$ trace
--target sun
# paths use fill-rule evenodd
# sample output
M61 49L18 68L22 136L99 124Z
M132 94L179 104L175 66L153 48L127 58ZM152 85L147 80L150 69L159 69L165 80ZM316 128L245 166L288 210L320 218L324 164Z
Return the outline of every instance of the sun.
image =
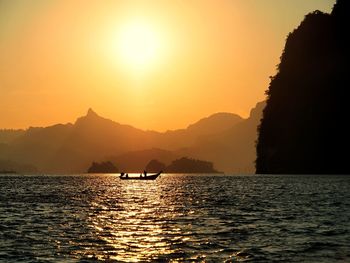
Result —
M152 66L153 63L159 58L161 49L161 42L159 36L155 30L148 24L137 21L138 22L129 23L124 25L120 28L117 40L117 48L118 54L120 58L123 62L123 64L127 65L133 69L144 69Z

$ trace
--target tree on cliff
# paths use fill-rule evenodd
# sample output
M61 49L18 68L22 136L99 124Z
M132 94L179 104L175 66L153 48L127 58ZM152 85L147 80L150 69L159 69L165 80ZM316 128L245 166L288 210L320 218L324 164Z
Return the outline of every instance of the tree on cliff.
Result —
M349 29L350 1L344 0L338 0L331 14L327 14L317 11L307 15L298 28L288 36L277 74L272 78L267 93L268 97L262 120L258 130L256 173L318 173L349 173L350 169L347 159L347 153L350 148L350 134L347 122L349 115L349 62Z

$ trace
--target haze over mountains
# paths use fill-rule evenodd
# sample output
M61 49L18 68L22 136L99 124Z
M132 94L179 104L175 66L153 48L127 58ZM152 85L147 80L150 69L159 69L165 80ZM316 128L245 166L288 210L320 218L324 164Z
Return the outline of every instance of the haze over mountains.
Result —
M0 130L0 169L14 169L20 172L35 172L34 166L39 172L48 173L81 173L86 171L92 161L102 161L111 160L120 170L131 171L142 171L150 160L155 159L167 164L176 159L184 156L213 162L215 169L229 173L254 173L255 143L257 136L257 126L260 120L264 102L261 102L252 110L249 119L244 119L233 113L217 113L188 126L188 128L164 132L145 131L128 125L124 125L101 117L90 108L85 116L78 118L74 124L59 124L42 128L30 128L26 130Z

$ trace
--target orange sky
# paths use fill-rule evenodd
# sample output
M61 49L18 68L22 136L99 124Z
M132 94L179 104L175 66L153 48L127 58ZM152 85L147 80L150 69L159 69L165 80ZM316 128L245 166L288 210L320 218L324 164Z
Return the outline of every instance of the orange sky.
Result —
M84 115L90 106L102 116L143 129L165 130L185 127L192 122L216 112L232 112L247 117L251 108L259 101L263 100L269 81L269 76L274 75L288 33L294 29L308 12L318 9L329 13L335 1L327 0L299 0L287 1L265 0L204 0L112 1L64 0L50 1L2 0L0 4L0 93L1 99L0 128L26 128L30 126L43 126L74 121L78 116ZM152 47L140 63L138 59L147 45ZM128 44L130 36L133 42L136 33L136 43ZM141 54L135 58L132 54Z

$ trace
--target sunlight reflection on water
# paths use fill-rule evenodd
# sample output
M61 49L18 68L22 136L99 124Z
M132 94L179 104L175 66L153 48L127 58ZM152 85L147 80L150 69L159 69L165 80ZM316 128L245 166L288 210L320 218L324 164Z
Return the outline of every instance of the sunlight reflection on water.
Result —
M141 181L121 180L115 175L78 175L74 176L0 176L0 261L9 262L27 262L50 261L81 262L109 261L114 262L220 262L253 261L274 262L285 261L291 262L306 261L329 262L329 259L337 259L345 262L349 260L350 234L350 194L348 190L350 185L350 177L342 176L322 176L317 178L310 176L235 176L213 175L163 175L155 181Z
M162 201L158 183L153 182L141 181L126 181L122 183L122 191L118 198L121 199L112 206L106 207L103 199L102 202L96 201L92 202L91 207L91 211L99 211L98 214L94 214L89 217L89 221L95 229L97 235L109 245L115 249L107 253L113 255L108 258L118 260L126 260L136 262L142 259L151 259L155 256L166 255L173 252L170 247L170 244L166 240L163 227L169 215L161 212L160 205L163 208L167 205ZM94 250L94 255L100 259L104 259L106 250L101 253Z

